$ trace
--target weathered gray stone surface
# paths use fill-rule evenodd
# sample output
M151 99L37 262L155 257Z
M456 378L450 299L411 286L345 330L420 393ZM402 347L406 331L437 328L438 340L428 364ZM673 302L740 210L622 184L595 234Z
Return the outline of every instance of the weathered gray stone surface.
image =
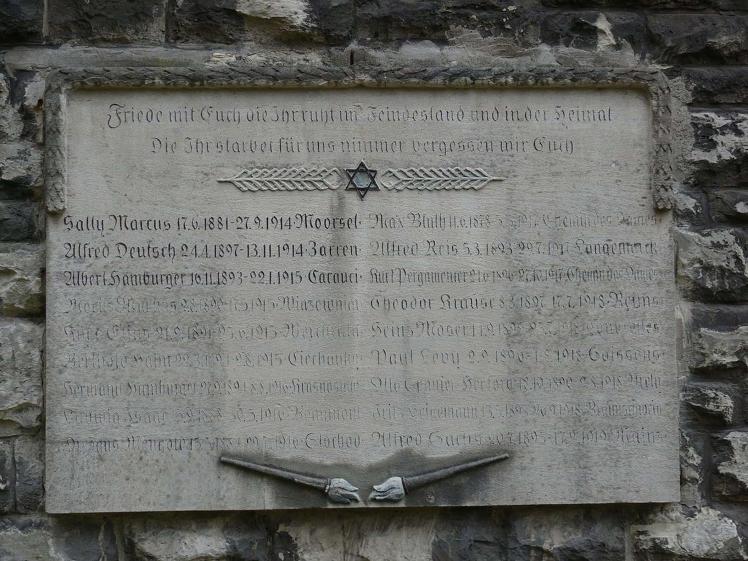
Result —
M0 73L0 145L17 140L22 130L22 123L21 116L16 106L10 102L10 83L7 77L4 73Z
M744 231L724 228L720 229L706 230L702 232L677 231L675 237L677 248L677 274L683 285L691 294L710 300L729 302L745 300L748 296L748 261L746 257L748 245Z
M739 392L738 388L734 386L722 385L718 386L714 385L694 384L690 384L684 391L684 401L699 413L726 425L732 423L736 416L735 406L736 402L736 397Z
M702 494L702 487L704 478L705 462L703 446L699 446L698 440L702 435L691 435L683 431L681 435L680 463L681 469L681 503L691 506L700 505L703 503Z
M172 528L163 528L153 531L140 533L134 537L134 548L133 553L136 559L158 559L164 561L219 561L230 556L232 552L232 547L223 532L223 528L209 523L197 525L191 524L182 529Z
M508 555L506 559L597 559L601 561L615 561L623 558L625 554L625 539L624 528L615 524L614 520L620 520L624 515L622 511L604 511L593 515L576 509L567 509L561 518L557 513L548 511L544 512L521 511L509 514L511 529L509 533Z
M721 189L709 193L710 209L713 220L720 222L735 222L742 225L748 222L748 192L744 190L732 189Z
M720 110L716 111L695 111L691 114L695 138L692 152L689 156L689 160L693 165L693 181L706 187L735 187L748 185L748 150L746 146L746 136L748 132L748 118L745 111L737 110Z
M570 8L584 5L600 9L631 9L635 7L642 9L683 10L683 11L704 9L737 10L742 7L741 0L639 0L634 2L630 0L542 0L541 4L548 7L559 8Z
M716 446L719 454L716 466L716 472L713 477L713 486L717 494L730 500L748 500L748 433L740 431L732 431L717 437Z
M4 561L116 561L119 554L112 522L104 519L85 519L73 517L51 520L39 515L17 516L0 518L0 558ZM153 557L142 561L152 561Z
M14 512L15 502L15 479L14 456L13 447L14 439L10 438L2 438L0 441L0 513Z
M53 556L49 546L49 524L45 518L35 517L8 516L0 519L0 557L5 561L58 561L59 557Z
M748 62L748 16L738 15L726 20L720 15L705 14L701 15L661 13L648 16L648 28L655 51L654 56L661 60L676 64L685 64L724 63L728 61L744 64Z
M696 357L695 367L707 369L744 368L748 367L748 328L742 326L735 330L729 331L721 331L705 328L700 329L696 335L694 342Z
M720 67L708 66L706 67L690 67L674 69L670 72L675 76L682 77L688 85L692 100L696 105L719 104L748 104L748 74L744 66L728 66Z
M37 221L39 208L35 204L23 201L4 201L0 200L0 242L19 242L32 241L38 237Z
M22 141L14 143L0 144L0 185L11 183L11 187L20 187L31 188L41 186L42 182L42 155L39 146L31 142ZM3 191L10 191L6 187Z
M733 561L748 559L748 554L739 533L737 523L718 511L709 507L690 509L673 506L664 509L648 525L633 528L634 550L637 558L646 561L686 561L694 559L710 559L722 561Z
M97 43L161 43L165 37L165 16L167 4L164 0L156 1L132 0L125 2L110 0L91 2L84 0L48 0L48 39L54 42L75 41L91 41Z
M358 516L348 516L338 513L332 515L330 524L317 529L308 517L303 517L296 521L281 522L277 529L279 533L288 535L301 559L317 560L340 559L349 553L363 559L388 559L397 558L415 561L425 561L432 558L434 547L439 548L440 544L434 542L440 517L438 512L430 511L421 513L405 513L397 518L381 513Z
M278 530L278 523L249 514L239 516L201 516L191 519L183 517L139 517L127 523L123 530L124 548L129 559L146 561L152 559L175 561L216 560L230 559L264 561L279 559L300 559L295 544L286 532Z
M50 552L56 561L114 561L118 559L119 551L113 521L102 517L66 517L54 519L51 523L49 545Z
M45 255L43 246L35 244L2 244L0 248L0 309L6 316L36 316L44 312L44 288L42 274L45 266L44 261Z
M0 4L0 43L8 45L17 42L40 42L42 38L42 30L44 6L43 0L3 0Z
M30 321L5 319L0 321L0 370L4 374L0 380L0 433L17 428L27 429L38 427L41 421L43 400L42 379L42 339L43 327Z
M42 439L37 436L20 436L14 442L15 487L16 511L23 513L32 513L41 510L44 493L44 444Z
M206 41L213 43L230 43L244 40L276 42L280 39L304 36L319 40L324 34L331 38L350 34L350 18L347 25L334 25L345 21L345 14L351 12L353 5L351 1L269 0L186 0L177 4L174 11L174 25L169 34L177 41L184 42Z

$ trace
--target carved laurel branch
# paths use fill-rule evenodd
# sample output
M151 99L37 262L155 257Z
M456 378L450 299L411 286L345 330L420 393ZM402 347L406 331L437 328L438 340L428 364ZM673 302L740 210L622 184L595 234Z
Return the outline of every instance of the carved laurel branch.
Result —
M233 177L218 179L219 182L229 182L242 191L288 191L337 189L340 177L338 170L329 168L253 168L242 170Z
M492 181L502 181L503 178L496 177L479 168L457 167L449 168L417 168L389 169L383 172L380 183L385 189L392 190L414 189L419 190L480 190Z
M343 177L339 170L332 168L292 168L258 168L244 169L232 177L218 179L218 181L230 183L243 192L272 191L328 190L336 190L341 186L340 181ZM378 182L384 189L397 191L406 190L479 190L491 182L504 180L479 168L459 167L449 168L411 168L387 169L382 173Z

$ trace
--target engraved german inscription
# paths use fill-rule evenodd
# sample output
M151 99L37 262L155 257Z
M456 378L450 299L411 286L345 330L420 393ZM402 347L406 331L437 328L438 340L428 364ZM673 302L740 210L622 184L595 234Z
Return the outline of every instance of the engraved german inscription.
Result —
M447 89L218 89L73 90L65 104L67 197L65 212L48 217L47 416L47 509L53 512L212 510L329 507L326 495L348 509L399 506L496 505L672 501L679 496L673 257L669 214L654 210L650 188L653 131L649 99L639 90L607 88ZM438 487L412 482L439 479Z

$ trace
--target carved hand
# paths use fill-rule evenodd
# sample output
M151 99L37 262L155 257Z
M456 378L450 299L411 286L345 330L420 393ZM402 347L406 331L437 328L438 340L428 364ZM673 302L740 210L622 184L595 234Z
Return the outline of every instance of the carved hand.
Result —
M357 494L358 488L350 484L347 480L340 478L333 478L328 481L325 492L330 501L343 504L349 504L354 501L361 502L359 495Z
M378 485L374 485L373 490L369 497L370 500L397 502L401 500L405 495L406 491L401 477L392 477Z

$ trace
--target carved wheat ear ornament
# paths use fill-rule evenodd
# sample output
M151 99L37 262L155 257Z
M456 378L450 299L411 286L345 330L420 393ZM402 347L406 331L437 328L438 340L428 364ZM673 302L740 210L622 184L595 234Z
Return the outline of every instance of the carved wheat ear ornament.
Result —
M227 456L222 456L218 459L223 463L236 466L259 473L272 476L323 491L331 502L343 504L349 504L354 501L361 502L360 498L357 493L358 489L342 478L328 478L305 474L265 464L261 464Z
M339 171L334 168L303 167L299 168L289 167L291 168L257 168L243 169L232 177L216 179L220 182L233 184L239 190L245 192L278 191L299 191L334 190L338 188L339 178Z
M500 454L454 465L411 476L398 476L392 477L380 484L373 486L373 490L369 497L370 500L392 502L398 502L403 499L406 494L415 489L453 476L462 472L505 460L509 458L509 454Z
M380 183L384 189L396 191L409 190L430 191L453 190L481 190L490 183L503 181L504 178L493 175L480 168L459 167L441 168L422 168L410 168L388 169L383 172Z
M346 182L344 187L346 191L355 191L363 201L369 191L378 191L382 189L395 192L410 190L424 191L467 190L477 191L494 182L504 181L505 177L499 177L480 168L460 167L436 168L408 168L386 169L380 172L367 166L362 160L356 167L343 169L315 167L263 168L251 168L243 169L231 177L217 178L218 182L232 184L242 192L283 191L313 191L336 190L341 187L341 180Z

